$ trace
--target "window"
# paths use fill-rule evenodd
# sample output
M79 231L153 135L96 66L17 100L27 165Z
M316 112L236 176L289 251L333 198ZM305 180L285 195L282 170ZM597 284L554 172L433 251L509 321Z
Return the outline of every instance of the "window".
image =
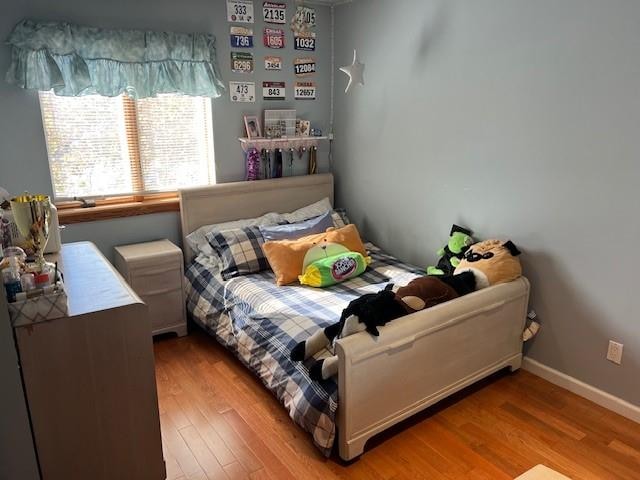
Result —
M57 96L50 92L40 92L40 101L55 199L59 202L79 198L103 198L125 196L131 202L131 196L138 198L148 194L174 191L181 188L215 183L215 177L210 98L166 94L153 98L134 100L127 96L109 97L96 96L68 97Z

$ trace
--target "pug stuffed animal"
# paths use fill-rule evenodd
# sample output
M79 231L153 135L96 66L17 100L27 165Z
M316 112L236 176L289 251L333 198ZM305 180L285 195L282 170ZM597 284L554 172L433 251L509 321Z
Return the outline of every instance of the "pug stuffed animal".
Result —
M352 301L344 310L338 322L323 329L318 330L307 339L297 344L292 350L291 359L295 361L305 360L332 344L336 338L342 338L365 330L374 336L379 336L378 328L399 317L422 310L473 291L475 287L475 276L471 273L464 273L458 276L440 277L420 277L413 280L407 285L399 288L394 294L391 283L383 290L376 293L366 294ZM336 355L315 362L309 369L310 377L314 380L328 379L338 372L338 359Z
M476 289L485 288L489 286L512 281L518 278L522 275L521 265L518 257L521 253L515 245L510 240L505 242L493 239L483 241L472 245L465 253L463 258L454 271L454 276L471 271L475 277L476 283Z

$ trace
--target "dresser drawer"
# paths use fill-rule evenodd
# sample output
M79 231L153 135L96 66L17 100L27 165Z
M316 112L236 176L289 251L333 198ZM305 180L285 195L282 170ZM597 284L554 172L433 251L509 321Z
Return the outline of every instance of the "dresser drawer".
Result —
M152 268L137 269L130 272L131 285L138 295L142 296L147 295L156 295L167 292L171 290L182 288L182 273L180 265L168 267L165 266Z
M154 333L161 328L177 325L185 322L185 306L183 302L183 293L181 289L177 289L172 291L155 294L140 295L144 301L148 305L149 315Z

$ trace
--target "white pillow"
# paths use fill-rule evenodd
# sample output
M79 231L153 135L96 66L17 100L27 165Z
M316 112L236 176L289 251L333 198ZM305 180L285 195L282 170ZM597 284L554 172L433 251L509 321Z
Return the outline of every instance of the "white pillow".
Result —
M296 223L315 217L325 214L327 211L332 210L332 206L328 197L326 197L321 200L310 205L301 208L290 213L284 214L282 215L285 220L290 223Z
M260 217L247 219L241 219L223 223L206 225L199 228L186 236L186 240L190 249L196 253L202 253L206 255L215 255L215 253L205 238L206 234L212 230L216 230L223 231L251 226L271 226L276 225L285 221L282 214L271 212Z

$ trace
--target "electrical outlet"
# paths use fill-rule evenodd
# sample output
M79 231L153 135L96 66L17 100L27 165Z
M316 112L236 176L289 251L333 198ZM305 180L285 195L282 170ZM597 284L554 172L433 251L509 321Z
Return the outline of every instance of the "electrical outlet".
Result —
M621 364L623 349L623 344L611 340L610 339L606 358L610 361L619 365Z

